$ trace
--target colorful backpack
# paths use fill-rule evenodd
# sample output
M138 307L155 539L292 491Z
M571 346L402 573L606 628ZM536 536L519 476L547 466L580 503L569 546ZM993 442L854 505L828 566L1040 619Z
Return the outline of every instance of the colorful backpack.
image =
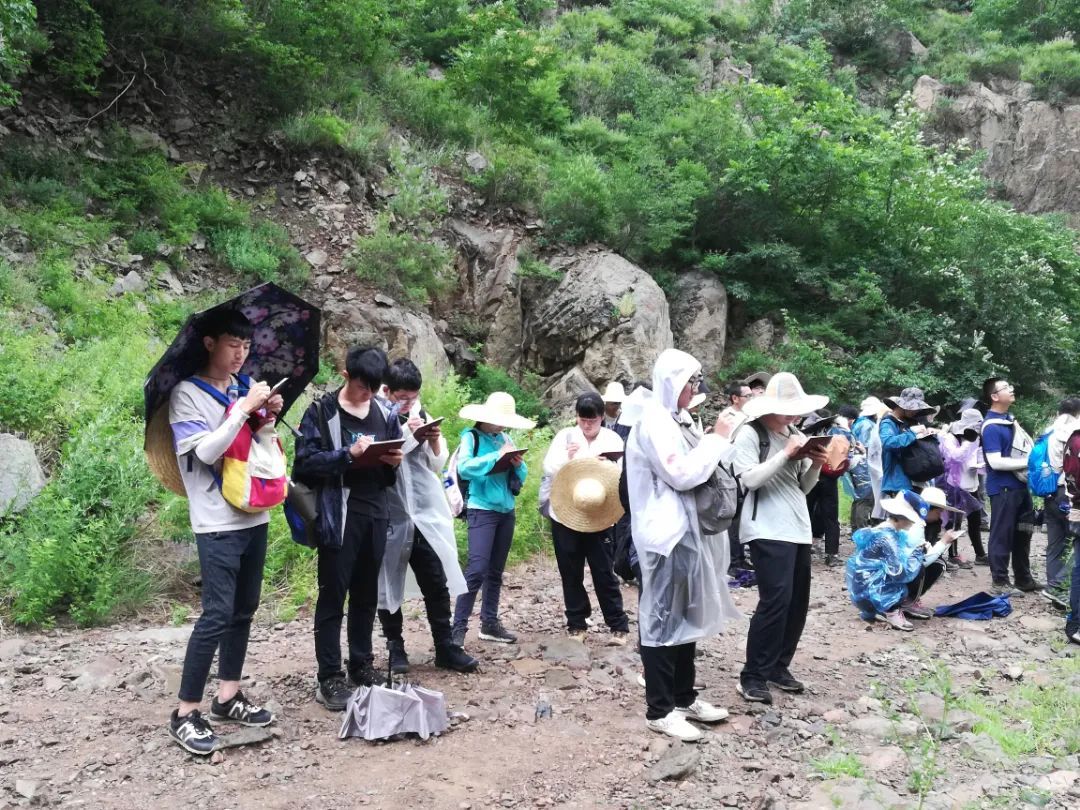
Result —
M222 457L222 464L220 474L215 471L214 476L225 500L234 507L248 513L264 512L285 502L288 491L288 480L285 454L275 427L276 418L263 410L250 416ZM226 395L202 380L191 377L190 381L225 407L227 418L235 406ZM250 388L250 378L238 375L242 388Z
M456 518L464 518L469 495L469 481L460 477L457 470L457 463L461 443L450 456L444 478L444 489L452 515ZM473 453L475 454L479 444L479 437L474 429L470 429L465 432L465 436L471 434L473 438Z

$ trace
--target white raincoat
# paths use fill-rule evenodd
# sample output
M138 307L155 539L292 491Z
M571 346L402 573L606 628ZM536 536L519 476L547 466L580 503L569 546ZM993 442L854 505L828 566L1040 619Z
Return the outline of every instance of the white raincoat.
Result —
M638 607L641 644L652 647L678 645L697 641L721 632L728 621L742 617L730 597L726 581L729 558L727 533L701 536L692 489L706 481L720 463L730 463L735 451L729 440L713 434L704 435L697 446L691 449L679 425L693 423L689 413L677 410L677 400L688 379L700 370L700 364L686 352L670 349L660 354L653 369L653 390L650 397L642 394L632 402L629 417L624 410L623 421L633 419L635 423L627 442L625 455L633 539L641 567L642 589Z
M433 452L429 441L417 442L407 427L402 425L404 460L398 468L396 485L388 493L389 530L379 580L379 608L393 612L399 609L405 599L421 596L408 565L414 543L414 529L418 529L441 561L451 599L468 590L458 560L453 521L440 475L448 456L445 439L440 439L439 453ZM412 411L419 414L419 402Z
M878 520L884 520L886 515L881 506L883 473L883 448L880 436L879 424L875 424L872 429L867 449L867 462L870 475L873 498L872 518Z

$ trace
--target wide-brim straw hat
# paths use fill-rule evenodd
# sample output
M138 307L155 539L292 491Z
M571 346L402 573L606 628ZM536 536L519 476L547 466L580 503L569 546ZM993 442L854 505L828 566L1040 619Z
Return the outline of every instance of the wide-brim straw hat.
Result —
M919 492L919 496L932 508L937 508L957 513L963 513L963 510L948 505L947 497L944 491L936 487L925 487Z
M882 499L880 505L886 513L903 517L919 525L925 525L929 507L917 494L907 490L903 490L892 497Z
M950 428L950 432L954 434L961 434L969 430L979 431L983 420L983 415L977 408L969 408L962 412L959 419L951 424Z
M607 403L621 403L625 401L626 397L625 389L621 383L613 381L608 383L602 395L603 401Z
M516 413L516 402L510 394L498 391L490 394L483 404L470 404L463 407L459 413L460 418L471 421L490 424L509 429L531 429L536 426L536 422Z
M146 431L144 442L144 451L150 471L164 487L179 496L186 497L186 492L180 472L174 445L173 434L169 420L169 407L167 401L155 413Z
M927 403L922 390L915 387L910 387L902 390L899 396L891 398L884 398L884 402L889 408L910 411L920 415L935 413L937 409Z
M767 386L773 375L765 371L758 371L748 376L739 382L744 385L751 386L755 383L759 383L762 385Z
M860 404L859 416L871 416L876 417L882 414L888 408L877 396L867 396Z
M770 414L789 416L801 416L823 408L829 403L829 397L822 395L809 395L805 393L799 380L790 372L779 372L770 379L763 394L749 400L742 408L748 419L753 419Z
M614 525L624 513L618 492L620 475L620 468L614 462L594 457L585 457L567 462L552 478L550 498L552 510L561 524L576 531L588 533L602 532Z

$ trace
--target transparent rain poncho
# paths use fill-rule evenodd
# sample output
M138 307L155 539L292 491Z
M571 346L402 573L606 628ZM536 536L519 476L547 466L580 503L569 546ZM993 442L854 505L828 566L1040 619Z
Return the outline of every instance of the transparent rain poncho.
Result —
M418 443L407 428L403 426L404 446L404 460L399 467L395 486L388 494L389 529L379 581L379 608L393 612L398 610L405 599L418 597L420 593L408 565L414 543L414 529L418 529L441 561L451 599L468 590L458 561L453 519L444 491L443 483L438 473L446 456L445 440L441 440L440 453L434 453L427 442Z
M742 617L730 597L726 581L729 556L727 533L701 536L692 489L707 480L721 462L729 463L735 451L729 441L713 434L704 435L693 449L684 437L681 426L693 423L688 412L677 409L678 396L689 379L700 370L700 364L687 353L672 349L662 352L653 369L653 392L640 388L632 396L629 412L633 427L627 442L625 455L633 540L641 567L642 589L639 604L639 622L642 645L652 647L677 645L696 641L720 633L728 621ZM626 423L627 409L621 419Z
M893 610L907 594L907 585L917 578L923 567L922 533L902 531L885 522L878 526L861 529L852 536L857 551L846 562L846 578L848 591L853 604L865 613L883 613Z

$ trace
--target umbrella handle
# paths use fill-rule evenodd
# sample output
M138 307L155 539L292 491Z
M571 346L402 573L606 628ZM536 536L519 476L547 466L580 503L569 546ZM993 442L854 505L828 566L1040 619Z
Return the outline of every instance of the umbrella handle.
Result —
M284 425L292 434L296 438L302 438L302 435L300 431L288 424L285 419L279 416L277 419L277 423Z

